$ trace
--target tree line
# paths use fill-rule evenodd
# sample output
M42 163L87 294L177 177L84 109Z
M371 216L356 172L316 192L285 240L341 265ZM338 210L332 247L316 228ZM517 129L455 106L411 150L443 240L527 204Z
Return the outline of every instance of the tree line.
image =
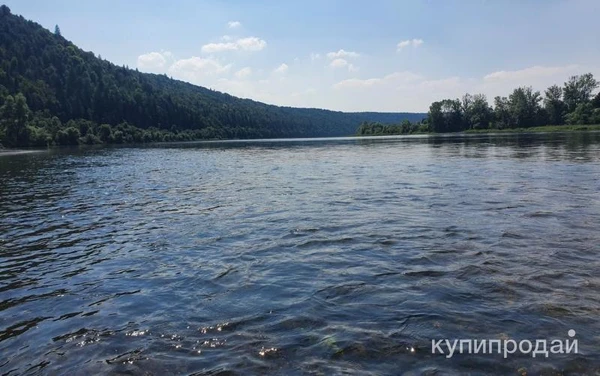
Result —
M398 125L375 122L363 122L356 133L362 135L409 134L419 132L433 132L440 133L472 130L528 128L546 125L581 125L600 124L600 94L592 95L599 84L591 73L570 77L562 86L554 85L545 90L544 95L530 87L518 87L507 97L495 96L493 108L484 94L466 94L460 99L445 99L431 104L427 117L418 123L404 122Z
M405 119L420 121L426 114L396 113L346 113L317 109L306 109L275 106L233 96L172 79L164 75L147 74L113 64L90 52L85 52L63 37L58 25L53 33L38 24L13 14L4 4L0 9L0 143L12 147L74 144L119 143L238 138L307 137L342 136L353 134L357 124L363 121L399 122Z

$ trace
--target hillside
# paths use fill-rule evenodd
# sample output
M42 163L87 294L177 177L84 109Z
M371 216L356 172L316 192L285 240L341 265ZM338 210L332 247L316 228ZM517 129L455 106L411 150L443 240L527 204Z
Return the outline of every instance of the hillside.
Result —
M36 23L12 14L7 6L1 6L0 11L0 104L1 108L0 143L11 146L113 142L133 142L222 138L322 137L327 136L342 136L354 134L359 124L364 121L392 123L404 120L420 121L426 114L402 113L346 113L317 109L281 107L240 98L168 78L164 75L147 74L113 64L79 48L57 33L52 33Z

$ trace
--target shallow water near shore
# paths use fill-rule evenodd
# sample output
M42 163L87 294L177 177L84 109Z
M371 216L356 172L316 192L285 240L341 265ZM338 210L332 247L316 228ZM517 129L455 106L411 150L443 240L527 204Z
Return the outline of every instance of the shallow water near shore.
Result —
M187 143L135 147L50 150L42 153L2 156L0 162L0 374L240 374L359 374L363 375L504 374L598 374L600 366L600 133L435 136ZM567 339L570 328L577 332L579 354L551 354L549 358L518 354L458 354L449 359L431 351L431 339Z

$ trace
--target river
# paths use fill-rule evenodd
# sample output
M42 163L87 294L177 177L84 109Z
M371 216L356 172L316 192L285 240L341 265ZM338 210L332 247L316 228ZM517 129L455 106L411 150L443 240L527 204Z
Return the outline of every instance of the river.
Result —
M37 153L0 156L0 374L196 374L200 375L301 374L421 375L446 374L599 374L600 360L600 133L429 136L212 142L51 150ZM432 340L554 340L577 339L579 352L533 356L529 354L449 354L432 353Z

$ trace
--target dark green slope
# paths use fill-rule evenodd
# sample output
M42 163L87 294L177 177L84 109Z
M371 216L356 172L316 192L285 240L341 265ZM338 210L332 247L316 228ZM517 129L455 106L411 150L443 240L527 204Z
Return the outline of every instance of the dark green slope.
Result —
M405 119L419 122L426 114L402 113L345 113L325 110L280 107L240 98L168 78L163 75L148 74L115 65L79 48L61 36L50 32L38 24L12 14L6 5L0 8L0 105L5 107L3 118L15 117L15 123L0 125L0 136L6 145L32 144L80 142L86 135L89 142L122 142L156 140L171 139L164 135L186 135L183 139L202 138L313 137L352 135L362 121L399 122ZM29 113L20 120L16 116L25 101L17 97L20 92L24 95ZM101 124L111 125L100 129ZM122 134L115 136L117 129ZM9 104L4 106L10 95Z

